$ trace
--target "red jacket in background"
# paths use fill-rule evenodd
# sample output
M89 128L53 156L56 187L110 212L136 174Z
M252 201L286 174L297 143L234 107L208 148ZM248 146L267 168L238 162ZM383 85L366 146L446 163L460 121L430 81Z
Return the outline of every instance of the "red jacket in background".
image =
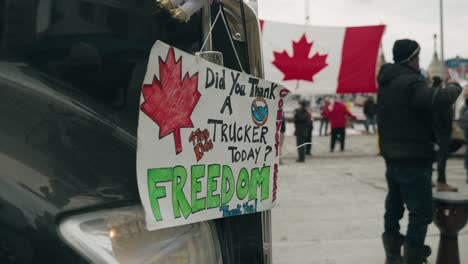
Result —
M346 126L346 116L348 116L356 120L356 116L355 116L349 112L344 104L340 102L334 102L333 107L331 111L327 108L324 113L326 118L328 118L331 126L331 128L345 128Z
M330 105L327 101L322 107L321 112L321 116L324 118L329 119L326 116L326 115L328 111L328 109Z

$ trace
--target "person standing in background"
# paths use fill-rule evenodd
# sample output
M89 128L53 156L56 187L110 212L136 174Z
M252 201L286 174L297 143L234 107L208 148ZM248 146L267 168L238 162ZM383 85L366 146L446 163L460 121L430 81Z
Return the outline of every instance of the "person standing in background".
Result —
M307 132L306 143L308 143L306 146L306 155L311 155L312 145L312 134L314 126L313 125L313 117L311 112L309 111L308 110L309 122L307 127L308 131ZM306 101L307 107L305 108L309 109L310 107L310 102Z
M385 202L384 231L382 238L387 263L421 264L425 262L429 252L424 244L428 226L432 221L433 213L432 202L432 188L431 184L432 166L435 156L433 125L433 112L449 108L456 100L462 89L457 83L449 83L445 89L438 89L427 85L421 75L419 64L420 45L414 40L404 39L395 41L393 48L393 62L382 66L378 75L378 125L380 150L386 165L387 194ZM400 234L400 220L404 217L405 205L409 213L409 221L406 236ZM403 258L401 254L401 248L403 244Z
M328 129L329 121L325 114L330 105L329 98L327 97L325 97L323 104L321 108L321 115L319 132L319 136L322 136L322 132L323 126L325 129L323 134L326 136L328 132Z
M286 127L286 120L283 112L281 127L280 130L280 158L279 163L282 164L282 158L281 158L283 151L283 146L285 137Z
M464 133L464 137L466 142L468 142L468 96L467 92L468 90L465 90L465 103L461 110L460 109L459 125L462 129ZM468 146L465 151L464 160L464 164L467 178L466 179L466 183L468 183ZM464 88L467 89L467 87Z
M309 126L310 120L308 111L306 107L308 102L303 101L299 101L300 107L295 110L294 118L295 128L296 144L298 148L298 158L297 162L304 162L305 160L306 149L305 145L307 138L307 133L309 130Z
M335 144L337 139L341 140L340 141L340 150L343 151L345 150L345 138L346 134L345 131L347 122L345 117L349 117L353 119L357 119L354 115L349 112L344 104L336 100L328 108L324 114L329 119L331 126L332 132L331 130L330 152L334 152Z
M377 105L374 100L373 96L369 96L366 100L364 104L363 110L365 117L366 115L365 125L366 131L369 135L370 132L370 128L368 127L372 126L374 135L376 132L377 112Z
M447 184L446 177L446 165L449 154L449 149L452 131L452 127L453 111L452 107L447 107L447 108L434 112L434 124L436 137L439 148L437 152L437 178L436 191L447 191L454 192L458 191L458 189ZM432 87L436 89L442 89L442 79L435 75L432 79Z

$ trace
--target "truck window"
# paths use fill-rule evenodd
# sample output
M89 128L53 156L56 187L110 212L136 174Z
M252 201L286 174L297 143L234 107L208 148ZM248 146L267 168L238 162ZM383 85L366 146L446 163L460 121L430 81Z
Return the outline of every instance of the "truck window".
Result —
M150 0L0 0L0 61L11 63L20 63L27 74L36 74L46 81L64 83L60 87L64 89L73 90L87 95L110 107L117 109L126 107L129 86L136 82L136 75L144 74L151 47L155 41L160 40L191 53L199 50L202 42L201 19L199 14L195 14L188 23L177 23L164 13L156 11L155 2Z

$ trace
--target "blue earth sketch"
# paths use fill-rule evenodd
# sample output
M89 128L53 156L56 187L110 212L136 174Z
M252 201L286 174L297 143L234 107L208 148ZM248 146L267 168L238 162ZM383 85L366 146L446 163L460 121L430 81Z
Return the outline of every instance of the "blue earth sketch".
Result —
M258 106L256 109L254 105L253 104L251 110L254 118L258 123L262 123L263 121L267 116L268 110L268 106ZM258 108L258 112L257 110Z

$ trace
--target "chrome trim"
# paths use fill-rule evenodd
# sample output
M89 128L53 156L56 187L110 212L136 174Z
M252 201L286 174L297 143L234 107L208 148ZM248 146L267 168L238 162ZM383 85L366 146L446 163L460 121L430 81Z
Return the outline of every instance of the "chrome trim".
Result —
M244 3L244 11L247 29L246 30L247 34L246 38L249 44L249 51L248 51L250 63L250 71L251 75L261 78L264 78L264 68L261 44L261 35L259 21L255 11L248 5ZM245 36L243 36L242 21L240 6L238 0L223 0L222 2L225 8L226 18L229 21L231 33L234 40L239 41L245 41ZM264 264L272 264L272 244L271 211L261 211L264 260Z
M263 247L264 255L264 263L267 264L272 264L272 241L271 214L271 210L267 210L269 211L264 211L261 213L262 223Z
M244 3L244 10L247 30L247 36L243 36L242 19L239 1L235 0L223 0L222 3L225 9L226 18L229 22L230 29L232 37L235 41L242 42L247 39L249 45L249 49L248 53L250 62L250 74L264 79L263 61L261 45L261 35L259 21L255 11L248 4Z
M203 51L212 51L213 47L212 40L212 38L210 34L211 22L212 24L211 17L211 5L209 1L210 0L205 0L205 3L202 10L202 16L203 40L204 42L206 38L208 38Z
M238 0L221 0L224 7L226 18L229 22L230 29L233 40L241 42L247 40L249 44L249 49L248 53L250 62L250 74L260 78L264 78L264 68L261 44L261 34L259 21L255 11L248 4L244 3L244 10L247 36L243 36L242 20L240 6ZM261 212L264 259L264 264L272 264L272 241L271 218L271 210ZM204 15L205 17L205 9L203 9ZM207 30L211 24L211 19ZM204 28L207 26L204 22Z

